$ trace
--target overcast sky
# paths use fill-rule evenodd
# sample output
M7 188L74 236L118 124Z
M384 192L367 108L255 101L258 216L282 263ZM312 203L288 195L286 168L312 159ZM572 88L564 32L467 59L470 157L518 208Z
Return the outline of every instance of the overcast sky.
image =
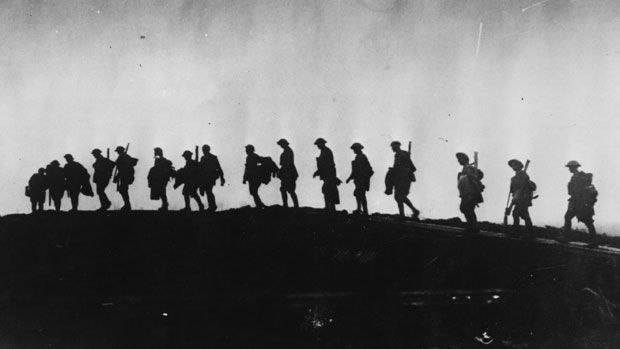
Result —
M426 218L459 216L455 174L460 170L453 153L479 151L487 189L479 214L482 220L501 221L512 170L505 163L514 157L533 161L529 171L540 192L531 213L536 224L561 224L567 201L566 184L571 176L563 165L572 158L581 162L586 172L592 172L600 194L595 219L609 230L620 223L619 139L620 69L620 5L615 1L546 0L415 1L397 0L290 1L244 0L198 1L0 0L0 156L1 160L0 213L28 212L30 203L23 193L29 176L42 166L69 153L92 171L91 149L131 144L130 154L140 159L131 192L134 208L155 209L160 204L149 200L146 175L152 164L152 148L159 145L178 168L182 166L182 151L208 142L221 161L228 183L215 191L220 208L230 208L252 203L246 187L241 185L246 143L255 144L258 154L278 158L281 149L274 143L283 136L290 141L301 177L297 184L301 205L322 207L321 183L311 177L318 152L312 142L318 137L326 138L335 155L339 176L346 180L353 156L349 144L361 141L375 171L369 196L370 211L396 213L394 199L383 194L383 176L394 158L388 144L393 140L412 141L418 179L410 197ZM260 190L266 204L279 204L279 180ZM343 209L354 209L353 184L340 186ZM169 189L172 207L182 207L182 194ZM121 198L112 186L108 190L116 208L121 207ZM97 198L82 199L85 210L98 207Z

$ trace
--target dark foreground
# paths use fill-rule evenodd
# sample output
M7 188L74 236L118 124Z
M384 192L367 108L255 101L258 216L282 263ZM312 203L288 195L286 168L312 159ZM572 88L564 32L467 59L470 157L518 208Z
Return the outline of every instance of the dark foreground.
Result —
M377 216L370 219L342 214L329 215L316 210L293 211L273 208L262 211L242 209L209 215L156 212L52 214L33 216L14 215L0 218L0 348L202 348L209 347L366 348L619 348L620 342L619 310L613 305L620 301L620 273L617 254L560 247L527 241L443 231Z

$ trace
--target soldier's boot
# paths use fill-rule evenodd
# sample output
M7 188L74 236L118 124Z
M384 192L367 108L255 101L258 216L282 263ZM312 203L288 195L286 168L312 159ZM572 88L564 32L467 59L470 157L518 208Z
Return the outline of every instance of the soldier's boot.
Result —
M191 212L190 200L190 196L188 195L183 195L184 197L184 202L185 206L179 211L186 212Z
M121 193L121 194L124 204L122 208L121 207L121 211L131 211L132 209L130 201L129 194L126 192Z
M194 198L196 201L198 205L199 209L200 212L204 212L205 208L203 203L201 201L199 196L197 195L195 195Z
M587 245L590 247L598 247L599 243L595 228L593 224L594 223L587 223L586 226L587 226L590 238L591 239L589 244Z
M361 198L362 212L364 215L368 215L368 212L367 201L366 197L362 197L364 198Z

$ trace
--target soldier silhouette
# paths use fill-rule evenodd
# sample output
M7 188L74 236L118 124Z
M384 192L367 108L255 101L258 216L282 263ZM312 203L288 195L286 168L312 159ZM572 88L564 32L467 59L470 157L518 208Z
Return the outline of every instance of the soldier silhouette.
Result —
M461 199L460 210L464 215L467 221L466 230L468 232L478 232L477 221L475 210L479 203L483 202L482 193L484 186L481 182L482 176L482 172L478 170L475 166L470 165L468 156L463 153L457 153L456 157L460 165L462 165L462 171L457 174L457 185Z
M117 152L118 156L116 160L116 167L117 171L113 180L117 185L117 191L121 194L124 204L121 210L124 211L132 211L129 194L129 185L133 183L135 178L135 170L134 168L137 164L138 160L128 155L125 148L121 146L117 146L115 150Z
M66 159L66 163L63 169L65 178L65 185L71 201L71 211L74 212L78 210L79 202L79 194L82 192L83 188L90 187L90 181L89 183L90 176L84 166L74 160L73 156L71 154L67 154L63 157ZM92 187L89 191L92 197ZM88 190L86 190L85 194L88 194Z
M246 160L244 173L243 178L243 184L249 183L249 191L254 200L256 208L264 208L265 206L262 201L259 195L258 190L263 181L261 177L261 172L259 167L264 163L265 159L255 153L255 149L253 145L246 145L245 150L247 155Z
M507 164L515 171L515 175L511 179L510 188L510 192L512 196L512 203L506 210L506 215L510 215L510 211L512 208L513 224L517 228L520 223L520 219L523 219L525 223L526 231L525 237L532 237L532 221L529 212L529 207L532 206L533 193L536 188L529 176L524 170L524 166L522 162L516 159L512 159Z
M571 231L572 219L576 217L577 219L585 224L592 239L590 246L597 246L596 237L596 231L593 223L594 209L594 205L597 200L598 193L592 183L592 174L583 172L578 169L582 166L578 162L573 160L564 165L568 168L572 176L567 186L569 195L568 206L564 219L565 221L563 229L566 235Z
M163 205L158 209L161 211L168 211L168 202L166 190L167 184L175 175L175 171L171 161L167 159L163 156L163 151L159 146L154 149L154 166L149 171L147 178L150 191L150 196L151 200L157 200L161 199Z
M397 203L399 211L399 216L404 217L404 204L412 210L412 218L415 220L419 220L420 211L414 207L410 200L408 199L408 195L410 192L411 183L415 181L415 174L416 168L411 160L409 151L401 150L401 143L398 141L393 141L390 145L394 153L394 164L388 171L386 178L386 194L390 195L393 190L394 194L394 198Z
M356 188L353 193L356 200L357 208L353 213L363 213L364 215L368 215L368 211L366 193L369 189L370 185L370 179L374 172L366 156L361 149L365 148L361 144L356 142L351 145L351 148L356 155L351 164L351 173L345 183L349 183L352 179Z
M187 150L183 152L182 156L186 161L185 166L177 171L176 170L174 189L178 188L182 184L184 185L182 192L184 197L185 207L181 210L187 212L191 211L190 198L193 198L197 203L200 211L204 211L204 206L202 203L198 194L198 188L200 181L200 167L197 161L191 158L193 155L191 151Z
M217 157L210 153L211 147L206 144L202 146L203 155L200 160L201 176L200 193L207 196L208 208L207 212L212 212L216 211L217 207L213 190L214 187L218 178L222 187L225 183L224 174Z
M288 195L290 195L293 202L294 209L299 207L298 200L296 193L296 181L298 177L298 173L294 161L294 154L289 145L289 142L285 139L280 139L277 143L283 150L280 156L280 168L278 172L278 176L281 181L281 185L280 190L284 207L288 207Z
M27 190L27 194L30 198L31 203L32 213L39 211L44 211L44 206L46 195L45 191L47 190L47 180L44 168L39 168L37 173L33 174L29 180Z
M66 188L65 183L65 177L63 169L60 167L60 163L56 160L53 160L46 168L47 186L49 191L49 195L50 201L53 201L54 207L56 211L60 211L61 207L61 202Z
M323 182L322 191L325 203L325 209L331 211L335 211L336 205L340 203L339 196L338 187L342 182L337 176L337 174L332 151L326 145L327 142L322 138L318 138L314 143L320 151L320 156L316 159L317 165L317 169L313 175L313 178L319 177Z
M111 207L111 203L105 192L112 176L115 165L115 163L102 155L102 151L96 148L91 153L96 160L93 164L94 172L93 177L93 181L96 185L96 192L100 201L100 205L99 211L105 211Z

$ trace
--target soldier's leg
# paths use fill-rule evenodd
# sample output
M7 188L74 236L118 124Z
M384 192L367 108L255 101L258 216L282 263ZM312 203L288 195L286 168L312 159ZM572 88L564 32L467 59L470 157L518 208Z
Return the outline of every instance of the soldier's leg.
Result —
M214 211L216 210L217 206L216 207L215 197L213 191L213 185L209 184L207 184L206 187L206 193L209 210Z
M367 200L365 192L363 192L360 197L361 207L362 205L362 210L363 214L368 215L368 213Z
M122 197L124 204L125 205L121 208L124 210L131 210L131 206L129 194L128 189L130 184L126 183L121 183L119 186L119 191Z
M299 206L298 199L296 194L295 189L292 189L289 193L291 197L293 202L294 208L299 208Z
M285 187L281 186L280 190L281 194L282 201L283 205L283 207L287 208L288 206L288 195L286 190Z
M572 207L569 203L569 206L565 214L564 219L564 226L563 228L565 232L569 232L571 230L572 224L572 220L576 215L576 214L572 208Z
M40 198L39 197L38 204L38 210L40 211L44 211L44 205L46 197L44 192Z
M250 192L253 197L255 204L256 208L260 208L264 207L264 205L258 193L259 185L260 187L260 182L255 181L251 181L253 182L250 182Z
M70 197L72 209L70 210L75 211L79 210L78 209L79 203L79 191L71 191L70 193Z
M37 207L36 199L35 198L31 198L30 200L31 204L31 208L33 214L34 212L35 214Z
M61 207L61 203L62 197L61 199L60 195L53 195L52 198L52 202L53 200L54 207L56 211L60 211Z
M513 209L512 213L513 221L513 226L517 227L518 226L520 225L520 214L521 216L520 208L519 206L515 206Z
M183 196L185 205L183 210L190 211L191 211L190 200L190 195L184 193Z
M521 212L521 218L523 218L525 224L526 230L529 233L531 233L533 229L533 226L531 218L529 212L529 208L526 206L524 206Z
M167 210L168 208L168 202L166 190L164 187L160 195L160 197L162 201L162 207L159 209L163 210Z
M191 195L194 199L196 202L198 206L200 211L202 211L204 210L204 206L197 192L193 192Z
M414 218L417 218L419 215L420 211L416 208L413 205L406 195L403 200L403 201L412 211Z

